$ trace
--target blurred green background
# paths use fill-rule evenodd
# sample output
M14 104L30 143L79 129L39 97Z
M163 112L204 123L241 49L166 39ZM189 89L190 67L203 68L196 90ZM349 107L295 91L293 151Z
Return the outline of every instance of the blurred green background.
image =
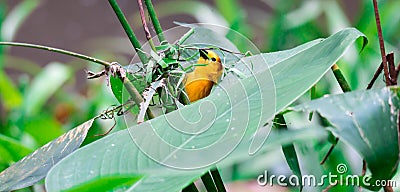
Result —
M84 69L96 71L102 69L98 66L66 56L39 50L15 47L0 47L0 154L0 171L38 147L57 137L66 131L93 117L111 105L117 103L104 79L87 81ZM287 49L314 39L326 37L346 27L355 27L368 37L369 43L361 53L361 44L352 47L338 64L343 71L353 90L365 89L381 61L371 0L289 0L285 1L267 0L209 0L205 1L171 0L153 0L164 31L175 26L174 21L190 23L196 22L209 23L227 26L242 33L256 44L263 53ZM60 0L4 0L0 2L1 41L13 41L40 44L79 52L109 61L117 61L122 64L129 64L135 53L130 43L107 1L87 0L64 1ZM276 149L276 156L261 157L252 162L243 163L223 172L224 180L251 180L268 168L277 173L290 174L280 150ZM400 46L400 13L400 0L380 0L379 4L384 38L387 52L393 51L397 56ZM120 0L119 3L140 40L144 41L144 35L140 20L136 1ZM332 74L330 71L316 87L317 98L327 94L341 92ZM85 144L97 139L94 134L103 133L113 125L112 121L97 121L91 130ZM260 190L253 182L242 182L231 183L232 189L255 191ZM312 169L317 162L309 162L313 158L300 155L305 169ZM381 75L374 86L378 87L385 86ZM319 150L326 151L328 144L310 147ZM359 161L359 157L352 155L345 158L350 162ZM337 162L344 161L343 154L337 154ZM242 50L246 50L245 46L231 39ZM309 100L309 96L305 95L298 102ZM274 190L287 191L286 187ZM300 153L308 150L300 147ZM340 145L345 151L350 149ZM357 164L353 168L361 170ZM396 64L399 60L395 57Z

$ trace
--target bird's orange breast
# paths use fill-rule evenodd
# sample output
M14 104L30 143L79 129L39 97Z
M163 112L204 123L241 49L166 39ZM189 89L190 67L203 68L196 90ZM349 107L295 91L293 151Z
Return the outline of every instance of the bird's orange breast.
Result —
M193 102L203 98L209 95L214 84L212 81L204 79L197 79L199 80L195 80L185 85L185 87L186 93L191 103L192 102Z

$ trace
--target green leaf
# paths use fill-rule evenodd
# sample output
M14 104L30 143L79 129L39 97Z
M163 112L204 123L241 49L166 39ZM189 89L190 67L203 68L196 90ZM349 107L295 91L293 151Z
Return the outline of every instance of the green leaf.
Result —
M109 79L111 87L111 89L115 97L120 104L122 104L126 101L123 100L123 90L125 95L126 92L126 96L128 94L126 90L125 90L122 82L119 78L114 76L110 76Z
M284 154L286 161L293 173L293 174L297 176L297 178L302 178L302 176L295 147L294 148L294 144L288 144L290 145L282 146L282 150ZM287 125L283 115L282 114L278 114L275 118L275 126L279 129L288 130ZM300 186L300 190L301 192L303 187L301 184Z
M151 83L153 79L153 71L155 63L155 61L153 60L149 60L148 64L147 62L146 71L146 77L145 75L146 81L147 83Z
M116 175L112 176L105 176L99 179L92 181L90 181L67 190L64 191L66 192L81 192L102 191L109 191L122 190L126 190L141 178L141 176L135 175Z
M115 133L88 145L66 158L54 167L50 172L46 180L46 190L51 191L60 191L80 184L86 181L106 175L124 173L146 174L146 177L134 186L134 190L154 188L155 182L159 191L177 191L202 174L203 171L209 168L203 164L207 162L210 166L214 163L209 161L222 155L222 159L217 166L228 166L235 162L241 161L252 158L251 154L257 151L263 152L281 145L285 146L295 141L307 139L325 137L325 133L319 129L307 129L276 132L272 132L266 142L264 133L269 131L267 126L256 133L257 129L275 115L275 111L280 111L290 104L304 93L319 80L322 76L343 54L348 47L363 34L354 29L346 29L322 41L314 41L291 50L249 57L244 59L247 63L253 63L253 74L248 70L251 66L239 63L243 70L251 75L245 79L239 79L233 74L224 79L210 96L178 110ZM167 168L171 167L186 168L204 168L193 171L185 171ZM274 92L277 93L277 106L275 106ZM273 75L276 91L271 83ZM243 101L250 100L249 106ZM180 146L178 151L174 146ZM175 179L173 183L168 181Z
M302 47L306 50L296 53L285 52L287 57L282 57L278 60L285 58L286 60L276 63L271 63L267 60L270 65L275 83L277 99L276 104L276 111L281 111L286 107L294 100L298 98L312 87L330 68L336 62L343 56L345 52L354 41L361 37L363 38L363 47L367 42L366 37L359 31L353 28L349 28L338 32L314 46L308 48ZM257 65L254 70L255 71L259 70ZM275 58L278 55L274 55Z
M168 65L176 64L179 62L175 59L163 58L163 61Z
M71 77L72 73L70 68L66 66L59 63L54 62L47 65L40 74L38 74L29 87L27 91L25 96L24 103L25 111L27 115L32 115L38 113L49 98Z
M78 148L86 137L87 133L93 122L95 119L95 117L64 134L58 138L50 142L14 164L2 172L0 174L0 191L5 191L14 190L26 187L32 185L40 180L46 176L48 171L57 163Z
M398 120L399 110L400 104L398 96L399 92L399 88L397 87L392 89L388 88L352 92L344 94L336 95L316 100L291 108L296 111L302 110L307 112L311 111L315 111L328 120L334 127L329 129L332 133L342 141L354 148L366 161L369 169L372 175L371 186L363 186L372 190L377 190L381 187L372 186L376 180L388 180L392 178L396 172L400 158L399 153Z
M29 154L32 150L24 146L23 144L16 140L12 138L0 134L0 154L1 154L0 158L0 162L5 163L15 162L21 159L25 156Z
M167 63L165 63L165 62L161 56L160 56L155 52L151 50L150 53L151 57L156 61L156 63L160 64L162 68L164 68L168 67Z
M18 29L25 20L35 9L40 4L40 0L24 0L18 4L12 9L3 22L3 26L1 32L1 39L4 41L12 41L14 36L16 33Z
M158 51L165 51L173 46L170 45L172 44L167 44L163 45L155 46L157 52Z
M19 107L22 103L22 97L19 91L17 90L12 82L2 69L0 69L0 96L2 101L7 109L11 109Z
M131 98L130 95L127 90L123 85L121 81L118 77L110 76L110 83L113 94L117 100L120 104L124 104L126 102ZM140 93L142 93L146 87L146 83L142 77L137 75L132 75L131 73L127 73L127 77L130 81ZM139 109L138 105L134 105L132 109L130 111L134 114L138 114L139 110Z
M54 117L48 114L43 114L42 112L42 114L32 117L29 118L24 121L24 130L31 135L40 146L41 146L58 137L64 133L62 126ZM47 134L42 134L45 133Z

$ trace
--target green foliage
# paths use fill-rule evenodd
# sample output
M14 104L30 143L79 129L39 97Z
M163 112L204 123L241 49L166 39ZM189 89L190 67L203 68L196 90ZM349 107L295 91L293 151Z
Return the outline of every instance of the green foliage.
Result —
M339 137L342 141L351 146L366 160L368 167L371 172L372 176L370 183L371 186L364 186L372 190L377 190L381 187L373 186L376 180L388 180L392 178L396 172L399 162L399 155L398 116L399 99L397 94L399 89L395 88L391 89L386 88L384 89L378 89L370 91L358 91L316 100L291 108L294 110L316 111L323 117L327 119L333 126L330 130L335 136Z
M372 4L370 0L361 0L354 4L356 12L340 1L309 1L293 0L288 3L268 0L256 3L240 1L215 0L212 4L194 0L184 1L168 0L154 3L159 18L174 18L177 22L186 21L182 15L189 15L198 22L219 24L232 28L224 33L225 39L206 28L178 23L192 29L178 41L180 46L166 43L156 47L158 53L145 50L140 57L149 56L150 63L125 65L129 80L141 94L151 83L171 75L167 79L168 84L154 95L150 108L162 116L138 125L134 124L124 127L125 119L116 116L115 134L104 137L93 137L94 134L103 133L113 126L113 120L92 120L112 105L127 103L132 98L117 76L108 76L110 87L104 81L96 80L87 82L75 77L81 71L80 62L58 63L52 62L41 69L41 64L26 61L22 58L9 55L7 49L0 45L0 170L9 168L0 174L0 191L32 185L46 176L46 191L61 191L126 190L134 184L133 191L178 191L196 180L214 165L206 166L190 171L176 170L156 163L154 159L170 153L171 148L163 148L162 143L151 134L157 134L170 143L189 149L193 147L200 149L212 142L234 146L237 137L220 137L228 127L224 120L228 117L244 122L249 120L249 128L242 133L241 143L217 165L221 171L225 184L239 180L255 180L264 169L279 175L282 168L300 176L302 172L319 176L336 173L338 164L344 163L349 169L344 175L361 175L361 163L364 158L368 165L367 175L374 180L398 179L400 174L398 170L399 153L397 125L398 87L352 92L328 97L309 102L308 90L312 87L312 99L339 92L338 83L328 70L335 62L340 66L341 72L353 90L364 90L380 62L380 58ZM179 93L183 79L178 76L193 69L192 63L197 59L198 50L189 48L213 48L224 60L226 71L223 80L205 100L184 107L172 98ZM20 2L10 11L3 1L0 7L0 41L12 40L19 29L41 1L37 0L25 0ZM118 58L119 64L129 63L131 53L126 40L99 38L82 41L84 49L105 60ZM400 2L396 0L379 1L383 32L387 50L398 53L400 17L398 13ZM283 112L288 130L273 130L266 141L258 137L261 126L273 119L276 112ZM173 128L192 127L184 119L204 125L207 120L213 119L211 128L197 138L181 134ZM176 153L179 166L190 166L200 159L207 160L215 153L221 153L221 146L208 153L186 156ZM66 140L60 140L62 134L72 128L82 129L81 122L90 122L90 126ZM226 88L229 94L240 95L231 108L225 105L226 95L220 88ZM339 142L324 165L318 165L332 143L336 141L335 137L339 137ZM136 31L142 25L136 12L129 20ZM349 46L360 37L369 37L369 45ZM356 191L354 186L338 185L330 191ZM248 103L249 111L234 113L238 109L246 109L239 99L253 99ZM129 111L134 120L140 112L139 105L134 105ZM206 113L207 102L219 107L212 113ZM139 140L152 150L147 154L143 153ZM306 191L320 191L327 187L326 185L315 188L305 187ZM252 55L236 55L219 48L242 53L249 51ZM254 77L271 80L259 85ZM377 191L380 187L362 185L366 189ZM308 112L302 117L289 110ZM73 146L68 150L59 149L70 142ZM384 86L381 76L374 87ZM139 72L131 74L133 66L140 66ZM175 35L164 30L166 38ZM256 43L250 45L243 36ZM40 146L37 153L27 155ZM172 105L176 111L165 110ZM58 150L43 150L50 146ZM81 84L79 93L74 87ZM328 39L314 39L331 35ZM83 142L85 147L75 150ZM285 157L276 151L282 149ZM128 32L129 23L123 25ZM187 62L177 61L186 57ZM312 114L312 122L307 118ZM35 190L27 187L26 191ZM250 68L255 72L253 77Z
M123 166L123 173L147 174L147 176L134 186L138 188L149 188L148 184L155 178L165 181L158 183L159 190L175 187L174 190L178 190L202 174L202 170L190 172L170 169L153 161L162 158L169 153L172 149L165 145L156 135L163 135L163 140L182 148L201 147L218 140L222 136L226 137L219 141L220 145L212 150L201 155L176 153L171 155L177 156L176 162L180 162L175 166L198 166L193 164L200 161L207 162L215 150L223 154L227 146L231 146L237 139L234 134L227 137L222 135L226 129L226 119L237 119L228 126L241 127L242 122L250 122L244 133L236 132L244 135L239 145L218 164L222 166L232 165L232 163L249 159L248 150L252 151L252 138L259 125L254 123L259 117L263 123L274 116L274 110L267 106L274 106L274 100L268 100L258 117L253 111L249 117L240 110L245 107L239 101L244 99L238 89L241 81L247 93L243 96L253 100L257 98L257 92L270 92L274 90L270 83L260 87L251 76L243 80L229 81L229 85L221 83L229 94L238 96L232 102L231 107L224 107L223 103L228 99L222 96L221 90L216 90L208 97L204 101L216 103L219 107L215 114L202 112L203 102L197 102L168 114L164 117L154 119L118 132L85 147L70 155L51 170L46 181L46 186L49 191L57 191L67 189L83 182L87 182L99 178L104 174L109 175L120 173ZM268 62L271 72L267 66L255 65L256 77L267 76L272 72L277 93L288 96L278 99L278 112L291 103L301 94L308 90L330 67L343 53L352 42L363 35L356 30L350 29L339 32L323 41L317 41L300 46L291 50L274 53L257 55L246 58L249 63L262 63L263 59ZM312 135L309 129L303 129L293 136L291 131L281 132L270 135L266 144L262 145L261 151L265 151L277 145L284 145L295 141L321 137L319 129L314 129ZM215 117L214 122L207 132L197 136L188 137L175 131L174 127L188 127L187 123L197 121L196 125L200 127L208 123L211 117ZM325 58L308 62L306 66L293 64L303 61L305 57L314 58L321 55L321 53L328 53ZM293 75L304 68L312 71L318 75L308 75L305 80L302 75ZM249 106L252 111L260 110L258 103L254 102ZM72 174L78 169L82 175L72 178L64 176ZM141 150L151 143L151 149L144 154ZM293 74L286 78L278 78L280 74ZM246 65L238 63L236 67L240 68ZM203 116L199 122L198 110ZM84 159L91 159L90 164L85 163ZM292 84L290 89L285 88L288 84ZM177 182L169 182L171 179ZM152 187L152 191L158 190ZM229 116L230 112L234 116ZM132 161L136 162L133 166ZM239 109L240 113L236 113Z
M59 161L71 153L78 148L86 137L87 133L92 124L95 119L91 119L72 130L64 134L58 138L50 142L22 159L6 169L0 173L0 184L1 182L0 191L6 191L15 190L29 186L39 181L46 176L47 172ZM15 145L10 149L15 149L16 143L8 142Z
M92 182L85 183L72 188L64 191L68 192L80 192L101 191L109 191L122 190L126 190L141 178L140 176L133 175L116 175L114 176L103 176L99 179Z

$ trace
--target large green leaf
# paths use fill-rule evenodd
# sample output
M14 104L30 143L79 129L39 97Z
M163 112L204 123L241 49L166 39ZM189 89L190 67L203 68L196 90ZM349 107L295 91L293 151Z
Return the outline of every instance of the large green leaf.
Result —
M398 96L400 90L396 87L391 89L387 88L364 91L360 91L332 96L316 100L291 108L294 110L315 111L332 123L333 128L328 129L342 141L351 146L366 160L369 169L372 175L371 186L364 186L370 189L376 190L381 187L372 186L376 180L388 180L392 178L396 172L399 162L399 151L398 122L400 102Z
M168 168L168 166L188 169L193 168L209 168L200 162L208 162L210 166L217 162L219 166L230 165L237 161L241 161L251 158L250 153L257 151L257 145L263 143L264 134L269 129L263 129L254 135L258 127L274 116L275 110L279 111L290 104L299 97L321 78L324 73L341 57L349 46L357 39L363 35L355 29L345 29L322 41L315 41L291 50L275 53L257 55L245 59L246 63L250 63L254 73L248 73L249 77L244 79L235 79L232 75L223 80L220 85L210 96L191 105L122 131L117 132L80 149L63 160L50 171L46 180L46 190L51 191L60 191L100 177L104 175L117 174L146 174L146 177L134 185L134 189L148 189L153 187L156 179L158 191L165 189L171 191L178 190L202 174L202 169L189 172ZM265 151L270 147L280 146L300 139L308 139L322 136L318 129L312 130L304 129L296 133L292 131L285 132L281 135L271 134L265 144L261 146L261 151ZM274 106L274 86L268 83L271 74L269 68L270 66L274 79L277 96L277 107ZM258 139L263 142L256 144L256 151L248 147ZM209 162L209 160L220 156L222 161ZM168 180L180 177L174 183ZM227 150L227 146L234 147L232 151ZM261 62L269 65L257 65ZM245 69L250 66L241 65ZM266 93L273 95L272 99ZM203 130L204 125L209 129ZM179 146L178 150L173 146ZM242 127L248 128L243 131Z
M141 176L135 175L115 175L111 176L105 176L99 179L92 182L88 182L70 189L69 189L64 192L81 192L102 191L122 191L128 189L130 186L141 178Z
M0 173L0 191L7 191L14 190L26 187L32 185L37 182L44 178L49 170L59 161L77 149L81 145L83 141L86 137L88 131L92 125L95 118L93 118L71 130L68 132L48 143L9 167L5 170ZM15 143L13 147L10 148L15 148Z

